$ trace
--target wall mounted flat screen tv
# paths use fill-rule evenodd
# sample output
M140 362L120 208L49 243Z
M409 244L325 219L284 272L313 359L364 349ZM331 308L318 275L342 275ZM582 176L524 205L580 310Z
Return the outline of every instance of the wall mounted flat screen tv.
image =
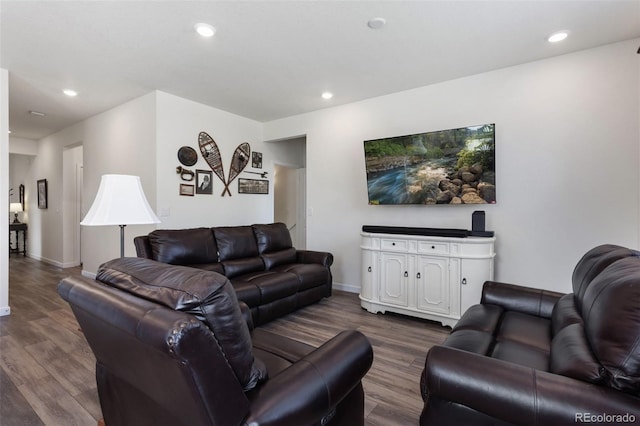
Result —
M376 205L415 204L423 205L442 204L492 204L496 202L495 169L495 124L479 125L410 135L364 141L364 146L369 204Z

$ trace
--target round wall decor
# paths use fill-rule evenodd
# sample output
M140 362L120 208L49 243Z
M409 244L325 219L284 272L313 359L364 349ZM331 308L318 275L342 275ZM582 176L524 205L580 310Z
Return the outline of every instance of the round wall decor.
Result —
M186 166L192 166L196 164L197 160L197 155L196 151L192 148L188 146L182 146L178 151L177 155L180 162L181 163Z

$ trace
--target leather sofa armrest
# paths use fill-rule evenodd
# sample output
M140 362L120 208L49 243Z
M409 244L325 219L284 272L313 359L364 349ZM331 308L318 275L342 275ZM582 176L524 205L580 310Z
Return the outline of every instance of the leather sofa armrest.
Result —
M146 236L138 236L134 238L134 244L136 249L137 257L153 259L152 249L150 244L149 237L145 235Z
M249 329L251 331L255 328L254 325L252 316L251 311L247 304L244 302L240 300L238 300L238 302L242 316L245 321L246 322Z
M297 258L297 263L313 263L320 264L328 268L333 264L334 259L332 254L327 252L323 252L306 250L296 250Z
M245 420L246 425L288 425L321 424L322 420L330 418L336 407L360 382L371 366L373 359L373 351L367 338L358 331L351 330L342 332L277 375L271 378L262 386L255 389L248 395L250 400L250 414Z
M640 399L613 389L538 370L504 361L444 346L435 346L428 352L423 380L423 398L427 399L432 397L462 405L515 425L568 424L580 423L586 416L601 415L633 415L636 419L640 419Z
M555 303L565 294L545 290L492 281L486 281L483 286L481 304L492 304L500 306L507 310L519 312L550 319Z

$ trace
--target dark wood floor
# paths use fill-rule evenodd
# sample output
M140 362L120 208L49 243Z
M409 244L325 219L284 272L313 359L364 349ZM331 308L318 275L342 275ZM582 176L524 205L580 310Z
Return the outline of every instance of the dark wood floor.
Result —
M0 425L95 425L101 414L95 383L94 370L95 360L67 304L57 295L56 286L62 277L81 273L79 268L60 269L22 256L10 256L10 316L0 317ZM298 312L265 325L271 331L317 346L344 329L358 329L370 339L374 350L374 364L363 381L366 396L365 411L367 425L417 425L422 405L419 389L419 378L428 348L444 340L449 330L435 323L393 315L373 315L361 309L356 294L335 291L333 296Z

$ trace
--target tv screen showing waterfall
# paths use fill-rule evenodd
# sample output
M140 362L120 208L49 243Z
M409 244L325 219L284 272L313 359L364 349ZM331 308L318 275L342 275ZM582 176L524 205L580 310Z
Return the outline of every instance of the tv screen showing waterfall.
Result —
M380 139L364 141L368 195L369 205L417 204L421 205L446 204L492 204L496 202L495 172L495 124L484 124L474 126Z

